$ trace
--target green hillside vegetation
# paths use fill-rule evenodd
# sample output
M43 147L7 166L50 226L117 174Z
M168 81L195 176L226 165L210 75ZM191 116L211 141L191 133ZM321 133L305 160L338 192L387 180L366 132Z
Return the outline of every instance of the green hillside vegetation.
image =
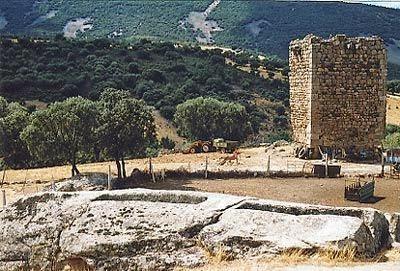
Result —
M337 34L345 34L350 36L369 35L379 35L388 42L392 39L400 39L400 10L357 4L336 2L296 1L267 1L222 1L219 7L210 15L210 19L217 20L225 31L219 32L214 36L217 43L257 50L266 53L273 53L283 57L287 57L288 51L288 43L293 39L303 37L310 33L324 37ZM259 33L249 31L251 22L258 22Z
M227 46L251 49L270 55L275 54L281 57L286 57L288 44L291 39L299 38L311 33L325 37L341 33L353 36L364 35L378 35L382 37L389 43L393 39L400 40L400 10L360 4L335 2L297 1L230 1L222 0L215 10L211 12L208 19L215 19L224 30L214 33L217 44ZM204 11L213 0L173 1L84 1L72 0L68 1L58 0L39 1L29 0L0 1L0 9L8 22L2 33L22 33L39 35L53 35L61 32L69 20L80 18L91 18L94 28L80 36L85 37L105 37L115 31L121 31L121 38L140 37L145 37L177 41L195 41L195 34L193 30L180 27L180 21L186 18L191 11ZM57 11L53 18L43 18L52 11Z
M212 11L207 19L216 21L223 30L212 34L216 44L223 47L242 48L266 55L275 55L283 59L287 58L289 40L303 37L311 33L327 38L331 35L344 34L351 36L368 35L377 35L383 37L387 44L394 44L394 40L400 40L400 10L354 3L303 1L232 1L222 0L220 4ZM8 1L0 1L0 14L9 22L0 30L0 34L46 36L52 36L63 33L64 28L68 22L81 18L88 18L88 23L94 27L84 32L77 31L77 38L102 38L109 37L121 40L135 41L144 38L165 41L195 43L198 32L192 30L188 24L182 27L182 23L192 11L204 11L213 0L171 1L113 1L49 0L45 1L23 0L12 0ZM389 65L389 79L400 79L400 65Z
M220 50L205 51L198 48L184 45L176 46L171 43L161 43L144 40L134 44L118 43L103 39L89 41L77 40L66 40L60 37L53 40L19 38L15 39L5 38L0 39L0 50L5 53L0 55L0 95L11 101L22 101L38 100L46 102L61 101L68 97L79 96L97 100L104 89L108 87L128 90L135 98L144 100L148 105L153 106L167 119L172 120L177 105L197 97L212 97L222 101L234 101L244 106L249 116L252 134L256 135L261 130L265 136L269 137L271 133L279 133L286 131L288 124L287 114L288 98L288 83L286 77L282 75L287 73L283 63L273 60L260 61L248 54L235 55L231 53L222 54ZM251 64L251 73L245 72L225 63L226 57L242 65ZM261 78L255 71L260 65L268 69L272 77L267 79ZM283 80L273 78L278 74ZM265 140L264 136L259 140Z
M94 29L81 37L106 37L113 32L122 30L124 38L132 36L138 37L159 38L165 40L188 40L192 35L190 30L187 31L182 28L178 27L180 20L185 18L192 11L201 11L207 8L211 1L206 0L180 1L109 1L103 0L93 1L71 0L67 1L59 0L40 1L28 0L21 1L18 0L0 1L0 9L9 23L6 26L2 31L4 33L14 33L36 35L49 35L61 33L67 22L73 19L90 17L95 25ZM58 11L54 17L43 20L39 19L53 11Z

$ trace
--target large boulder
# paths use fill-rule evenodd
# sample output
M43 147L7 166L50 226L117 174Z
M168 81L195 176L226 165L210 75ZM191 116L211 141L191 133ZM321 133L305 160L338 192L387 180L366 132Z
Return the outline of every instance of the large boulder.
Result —
M178 265L189 266L202 264L205 260L204 253L196 244L196 236L203 227L216 221L223 210L240 202L244 198L203 193L153 191L136 189L134 190L68 193L44 193L21 199L0 212L0 238L2 244L0 248L0 270L58 270L67 265L79 264L97 270L151 270L168 269Z
M66 266L98 270L168 270L180 266L196 266L206 263L208 250L224 246L237 258L277 253L288 248L324 248L332 246L342 247L346 245L354 245L359 253L370 256L374 255L383 247L389 234L387 221L381 213L372 209L340 208L269 201L218 194L183 191L158 191L142 189L131 190L41 193L18 200L0 212L0 270L61 270Z
M208 247L215 250L218 243L217 250L222 243L224 249L238 257L245 255L252 256L268 252L278 252L293 248L304 249L341 249L354 247L359 255L372 257L388 244L388 223L384 216L378 211L371 209L343 208L280 202L263 200L247 200L236 208L227 210L222 214L217 223L211 224L205 227L200 234Z

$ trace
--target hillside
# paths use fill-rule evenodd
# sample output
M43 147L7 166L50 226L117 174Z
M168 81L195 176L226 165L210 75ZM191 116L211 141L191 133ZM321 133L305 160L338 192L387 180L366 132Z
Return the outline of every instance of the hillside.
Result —
M63 38L52 39L0 38L0 63L0 95L10 100L25 102L27 106L41 105L37 101L52 102L78 95L96 100L106 87L129 90L136 98L144 100L147 104L156 108L164 118L171 120L175 112L176 105L197 97L211 97L226 101L233 101L244 105L251 118L252 128L256 135L261 129L269 136L281 132L286 133L288 124L288 89L287 74L280 62L267 59L262 61L245 54L236 55L228 52L224 53L220 50L203 50L198 47L173 45L173 43L162 43L143 40L137 43L129 44L115 42L105 39L99 39L90 41L78 40L67 40ZM248 67L245 72L234 66L239 63ZM268 68L268 76L264 73ZM261 137L262 141L269 139Z
M0 33L8 34L51 35L62 33L69 37L109 37L121 39L134 39L144 37L155 39L192 42L213 43L223 46L247 48L269 55L277 55L283 58L287 57L288 41L312 33L325 37L339 33L353 36L362 35L378 35L384 38L387 44L391 61L400 65L400 10L354 3L298 1L238 1L216 0L170 1L82 1L72 0L68 1L56 0L41 1L29 0L0 1Z

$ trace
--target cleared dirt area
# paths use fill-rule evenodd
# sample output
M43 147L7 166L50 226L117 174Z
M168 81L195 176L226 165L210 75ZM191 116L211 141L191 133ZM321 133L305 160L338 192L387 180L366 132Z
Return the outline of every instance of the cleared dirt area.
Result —
M141 187L153 189L180 190L189 190L213 192L231 194L243 196L252 196L267 199L334 206L371 207L387 212L400 212L400 203L399 199L400 191L400 179L376 179L376 185L375 198L369 203L361 203L344 200L344 195L345 178L332 179L312 178L254 178L252 179L226 179L206 180L202 179L196 180L169 180L159 183L150 183L142 185Z
M377 202L373 204L363 204L348 202L343 199L345 178L335 179L301 178L263 178L211 180L200 179L194 180L172 180L167 177L167 181L159 183L145 183L140 186L153 189L169 189L206 191L258 197L269 199L330 205L347 206L372 207L387 211L397 211L400 206L398 197L400 189L400 179L377 179L376 190ZM319 161L300 160L294 157L292 152L293 147L288 145L274 147L241 149L238 162L227 163L220 166L221 159L231 154L212 153L204 154L183 154L179 153L160 156L151 160L156 172L163 169L172 170L182 170L191 172L205 169L206 156L208 158L208 171L242 171L267 172L268 156L270 160L270 171L288 173L302 172L306 173L311 171L312 164ZM56 167L25 170L7 170L3 187L6 191L8 201L13 201L22 196L40 191L54 181L70 177L70 166L60 166ZM367 164L345 163L338 162L342 167L342 173L346 175L365 174L380 174L381 168L379 164ZM109 162L86 164L77 166L82 173L107 173L110 165L112 174L116 177L116 167L114 161ZM149 169L149 159L135 159L126 161L128 174L134 169L145 170Z

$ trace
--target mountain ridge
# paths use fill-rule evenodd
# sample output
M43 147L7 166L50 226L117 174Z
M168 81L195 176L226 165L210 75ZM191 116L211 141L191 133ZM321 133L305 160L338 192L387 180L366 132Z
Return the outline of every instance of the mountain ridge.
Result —
M191 14L199 15L204 14L205 28L210 27L211 42L215 41L216 45L235 47L254 50L260 53L271 55L277 55L282 58L287 57L287 45L290 40L302 37L310 33L325 37L336 34L345 34L350 36L367 35L380 35L391 48L390 53L398 54L397 59L400 55L399 43L400 39L400 10L355 3L333 2L315 2L301 1L297 2L281 1L227 1L221 0L165 1L74 1L52 0L42 1L28 0L24 1L12 0L0 2L0 34L53 35L63 33L68 25L83 19L87 20L74 26L77 36L83 38L91 38L108 37L122 39L144 37L172 41L195 42L199 40L199 36L205 36L201 26L197 27L188 21ZM78 31L84 27L88 28L83 32Z

